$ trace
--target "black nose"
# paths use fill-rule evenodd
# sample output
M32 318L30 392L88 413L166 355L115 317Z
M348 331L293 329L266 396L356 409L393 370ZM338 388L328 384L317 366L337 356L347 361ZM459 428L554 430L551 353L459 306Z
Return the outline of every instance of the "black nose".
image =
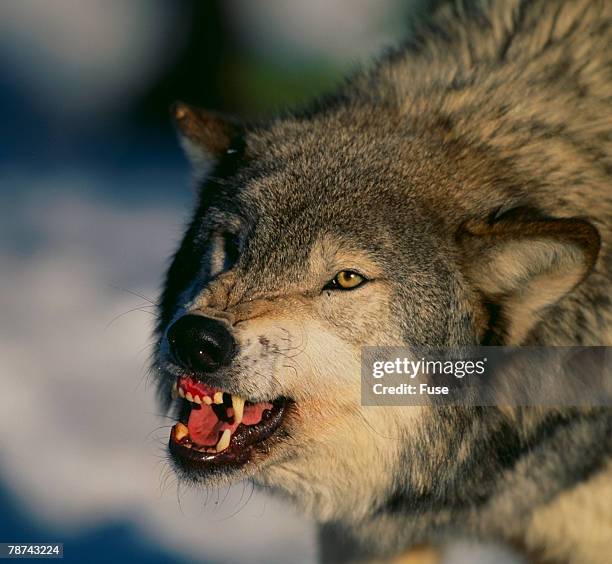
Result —
M176 361L182 366L192 371L210 373L225 365L229 365L234 355L236 346L233 338L229 331L221 322L214 319L196 315L186 315L177 320L169 329L167 335L170 349Z

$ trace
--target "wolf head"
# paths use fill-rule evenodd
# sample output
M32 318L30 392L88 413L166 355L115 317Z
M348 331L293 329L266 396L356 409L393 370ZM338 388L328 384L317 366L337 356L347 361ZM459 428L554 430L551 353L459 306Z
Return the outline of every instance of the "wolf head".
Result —
M449 453L431 439L432 414L424 408L365 407L360 405L360 358L363 345L430 345L517 344L527 341L545 311L580 283L593 265L599 244L596 230L578 218L553 219L516 193L516 178L486 154L449 140L446 124L433 115L426 127L401 117L391 108L372 109L352 101L249 128L182 103L173 110L182 142L194 166L198 187L196 210L169 270L161 302L155 362L162 402L184 423L173 431L170 448L177 471L188 480L217 484L248 477L289 494L320 520L363 516L392 491L401 465L406 487L423 492L425 478ZM421 449L406 468L406 452ZM186 399L171 402L172 391Z

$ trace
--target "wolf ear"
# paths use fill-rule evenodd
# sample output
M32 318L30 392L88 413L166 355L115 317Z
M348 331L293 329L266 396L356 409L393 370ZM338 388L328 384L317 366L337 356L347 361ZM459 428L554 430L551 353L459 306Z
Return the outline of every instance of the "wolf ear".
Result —
M206 176L225 153L232 151L232 143L237 137L239 133L239 127L233 120L217 113L205 110L180 102L175 102L171 108L171 114L178 133L181 144L193 168L196 177L199 181Z
M487 221L467 221L460 230L457 239L460 246L464 273L481 296L489 314L489 325L482 341L492 344L518 345L522 343L542 317L546 309L556 303L584 280L593 268L599 251L600 239L598 232L589 222L578 218L550 219L539 217L526 209L517 209Z

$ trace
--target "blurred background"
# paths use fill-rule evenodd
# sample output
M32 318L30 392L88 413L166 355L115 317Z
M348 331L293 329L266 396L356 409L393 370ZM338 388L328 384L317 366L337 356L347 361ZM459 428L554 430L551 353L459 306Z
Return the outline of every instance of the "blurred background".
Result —
M407 19L427 12L434 3L414 0L2 0L0 10L0 542L64 542L66 561L106 562L118 558L147 562L314 562L316 555L314 527L288 507L243 483L225 491L194 491L178 484L166 464L165 449L170 423L159 415L145 375L156 299L164 268L181 235L192 200L188 169L168 121L168 106L177 99L246 117L259 116L307 101L330 88L358 63L365 64L404 35Z

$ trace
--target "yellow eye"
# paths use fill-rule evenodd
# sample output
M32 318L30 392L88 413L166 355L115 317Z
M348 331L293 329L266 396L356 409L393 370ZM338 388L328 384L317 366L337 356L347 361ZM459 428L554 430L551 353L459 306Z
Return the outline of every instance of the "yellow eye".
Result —
M367 280L365 278L356 272L349 270L343 270L338 273L332 281L329 286L334 289L350 290L356 288L365 282Z

